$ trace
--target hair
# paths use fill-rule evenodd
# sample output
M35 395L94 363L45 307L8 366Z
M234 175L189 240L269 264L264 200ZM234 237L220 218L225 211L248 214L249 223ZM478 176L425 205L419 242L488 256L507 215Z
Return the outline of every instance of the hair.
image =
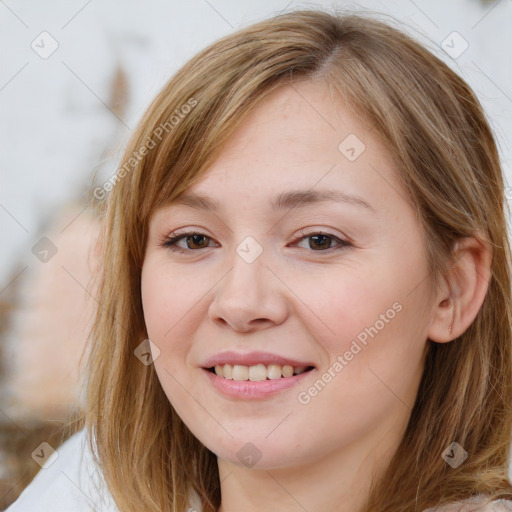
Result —
M333 94L344 99L386 147L421 222L433 289L453 264L453 245L458 239L473 236L488 240L493 251L487 295L473 323L456 339L446 344L427 340L423 375L403 439L381 479L374 481L363 511L395 512L418 511L482 494L490 499L512 498L512 488L507 475L512 419L512 370L511 255L506 224L504 182L495 140L480 103L466 82L430 51L401 30L368 14L328 12L321 10L296 10L247 26L211 44L183 65L170 79L149 106L128 143L108 199L100 203L102 221L101 270L97 316L90 335L85 420L89 443L120 512L184 512L188 509L187 492L192 488L199 495L204 512L218 511L221 499L216 455L196 439L172 407L161 386L153 365L144 366L134 355L134 349L148 337L143 315L140 283L150 215L201 179L245 116L275 89L304 79L326 83ZM470 455L458 468L448 467L441 455L456 440Z

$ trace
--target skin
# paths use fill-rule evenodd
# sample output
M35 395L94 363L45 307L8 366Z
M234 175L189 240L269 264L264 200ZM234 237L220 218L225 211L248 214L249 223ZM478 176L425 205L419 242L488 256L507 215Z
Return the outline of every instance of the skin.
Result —
M427 339L445 343L461 334L473 320L486 294L490 252L473 237L459 244L458 270L447 276L438 294L433 295L419 220L398 181L388 152L375 136L322 82L305 81L273 91L244 121L205 176L192 190L220 201L221 209L214 212L172 203L155 211L151 218L141 281L143 307L148 336L161 352L153 364L169 401L196 437L218 456L222 497L221 512L272 510L289 511L355 511L361 509L373 478L381 475L399 444L411 413L422 374ZM225 397L212 387L200 366L205 359L223 350L247 351L260 350L313 362L316 367L301 384L266 399L244 400ZM274 213L268 202L277 193L299 189L334 190L361 196L372 208L345 203L324 202ZM374 325L397 302L402 307L367 343L307 404L298 402L298 393L311 387L350 347L352 342L366 328ZM177 244L187 252L181 254L161 245L161 239L176 230L202 233L207 239L183 239ZM250 264L237 254L236 248L249 235L264 249L260 256ZM365 144L365 150L352 162L337 147L351 133ZM250 468L236 454L248 442L255 445L261 458ZM352 242L340 250L335 239L311 239L318 231Z

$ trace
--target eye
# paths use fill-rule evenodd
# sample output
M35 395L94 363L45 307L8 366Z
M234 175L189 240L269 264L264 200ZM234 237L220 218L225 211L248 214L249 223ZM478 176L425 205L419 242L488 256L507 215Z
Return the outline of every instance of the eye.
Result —
M186 233L176 234L172 233L164 238L161 242L160 245L179 252L187 252L187 249L190 250L202 249L208 247L208 241L205 245L205 241L212 240L207 236L197 232L184 232ZM185 247L179 246L178 244L181 240L185 240Z
M206 248L210 246L209 243L212 239L206 235L198 232L190 232L178 233L174 232L164 238L159 244L172 250L184 253ZM315 252L325 252L332 249L342 249L353 245L349 242L341 239L330 233L322 232L314 232L310 234L306 234L302 231L303 237L297 241L301 242L306 239L310 239L308 246ZM183 239L185 247L178 245ZM332 246L332 242L338 245Z
M308 234L302 233L304 237L298 240L300 241L310 239L310 241L307 245L312 249L316 247L320 249L314 249L314 252L325 252L331 249L337 250L338 249L343 249L347 247L353 245L349 242L341 239L330 233L324 232L316 232ZM338 245L336 246L332 247L331 242L335 241L334 242Z

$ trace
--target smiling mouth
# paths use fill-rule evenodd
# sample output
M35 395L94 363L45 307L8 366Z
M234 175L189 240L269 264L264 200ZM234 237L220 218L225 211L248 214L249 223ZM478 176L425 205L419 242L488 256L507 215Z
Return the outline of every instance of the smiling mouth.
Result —
M295 367L288 365L269 364L269 365L260 364L248 366L244 365L237 365L226 364L222 365L217 365L213 367L207 368L207 370L226 380L247 381L254 381L275 380L293 377L312 370L316 367L312 366L303 367Z

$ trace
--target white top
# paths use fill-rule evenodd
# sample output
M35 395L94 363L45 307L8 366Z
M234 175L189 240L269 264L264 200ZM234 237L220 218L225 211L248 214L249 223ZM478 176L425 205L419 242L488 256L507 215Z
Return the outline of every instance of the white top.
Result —
M119 512L104 481L100 470L94 460L87 441L86 430L82 429L59 447L56 458L49 457L32 481L21 494L17 501L4 512ZM423 512L512 512L512 501L504 500L498 500L484 508L478 507L478 500L462 502L458 504L437 509L433 508ZM191 512L201 512L199 497L195 493L190 495ZM45 447L40 451L35 451L45 457ZM460 508L463 503L467 503L464 507Z
M53 463L50 456L31 482L20 495L16 502L9 507L6 512L93 512L119 512L100 474L99 468L95 463L87 443L86 430L83 429L71 437L58 448L56 458ZM42 451L37 449L33 457L35 461L38 453L48 458L47 452L50 447L43 447Z
M72 436L57 449L57 455L48 456L48 448L44 446L40 449L36 449L33 459L37 460L37 454L43 455L44 464L31 482L24 490L16 501L4 512L119 512L107 487L100 470L93 458L87 439L87 432L85 428ZM194 511L201 512L201 504L198 496L194 493L189 496L190 505Z

